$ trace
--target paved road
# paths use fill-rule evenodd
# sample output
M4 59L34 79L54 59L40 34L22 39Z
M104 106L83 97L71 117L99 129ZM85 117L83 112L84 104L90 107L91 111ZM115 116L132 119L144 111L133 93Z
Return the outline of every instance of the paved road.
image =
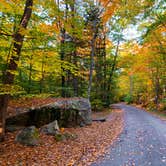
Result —
M123 109L125 113L125 125L124 130L117 141L114 144L110 149L110 154L106 155L104 160L99 163L95 163L91 165L94 166L166 166L166 122L159 119L148 113L134 107L125 105L123 104L118 104L117 106Z

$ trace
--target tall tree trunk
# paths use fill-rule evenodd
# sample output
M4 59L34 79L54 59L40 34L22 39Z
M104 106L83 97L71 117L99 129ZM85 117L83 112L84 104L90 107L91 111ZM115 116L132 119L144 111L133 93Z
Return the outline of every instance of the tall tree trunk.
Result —
M95 64L95 70L96 74L95 79L95 95L99 98L100 98L101 88L102 75L101 62L101 47L100 49L101 45L101 38L99 37L97 41L96 39L95 48L95 57L96 55Z
M106 56L106 34L107 33L103 32L103 36L104 34L103 38L103 42L102 47L103 47L102 51L103 57L103 77L102 92L102 101L105 102L106 102L106 100L107 94L106 96L107 92L106 94L107 90L107 86L105 85L107 85L106 81L107 71Z
M133 92L134 84L133 79L133 75L132 73L129 77L130 85L130 93L129 91L130 95L131 100L133 97Z
M61 61L63 61L65 56L65 50L64 46L65 42L65 29L62 28L61 31L61 46L60 55ZM66 96L65 89L65 79L64 72L65 72L62 64L61 66L62 73L61 80L61 96L64 97Z
M112 66L110 71L108 83L107 88L107 103L109 106L110 102L110 90L112 79L115 69L117 61L118 54L119 52L119 50L120 38L117 43L116 49L115 52L115 56L114 57Z
M76 49L75 34L76 29L75 31L75 25L74 21L75 17L75 0L72 0L70 3L71 12L73 13L71 13L72 21L71 25L72 31L72 38L73 48L72 55L73 59L73 63L77 68L77 54ZM78 77L73 74L73 86L74 96L78 96Z
M89 78L88 93L87 95L89 100L90 100L91 94L92 82L93 76L94 62L95 50L95 46L97 35L97 20L94 20L93 23L92 27L93 26L92 30L93 28L93 36L91 42L91 48L90 59L90 63Z
M58 23L59 21L58 25L59 24L61 37L60 46L61 44L60 56L62 62L65 58L65 46L66 32L65 25L61 25L61 22L59 17ZM61 80L61 95L62 97L66 97L66 81L64 73L65 73L65 70L62 64L61 66L62 73ZM69 1L65 0L65 13L64 18L65 16L65 20L67 23L68 9L68 2ZM58 11L60 11L60 1L58 0Z
M60 42L60 57L61 61L63 61L65 56L65 47L64 49L65 45L64 47L65 41L65 34L66 32L64 26L61 22L60 13L60 0L55 1L56 5L57 3L58 11L58 19L57 26L59 27L60 33L60 39L61 37ZM65 97L66 96L65 91L65 81L64 70L62 62L61 64L61 97Z
M29 76L28 85L28 89L27 93L29 94L31 92L32 80L32 67L33 67L32 63L33 55L31 55L30 58L29 72Z
M6 113L7 108L9 99L9 95L1 95L0 98L0 141L1 143L4 139L5 133L5 127Z
M10 85L12 85L14 81L14 76L15 76L13 72L10 71L16 71L17 67L17 62L19 61L21 50L23 44L24 34L20 33L21 29L26 29L32 13L33 0L26 0L23 16L22 16L19 27L16 33L15 33L13 38L14 42L12 51L12 55L9 62L7 66L7 71L4 76L5 80L4 78L3 84ZM5 94L0 96L0 133L0 141L2 141L4 140L5 132L5 125L6 113L9 100L9 95L5 95Z
M42 62L41 70L41 74L40 87L40 93L44 92L43 91L44 81L44 61L45 57L43 57Z
M78 95L78 77L74 75L73 76L73 84L74 96L77 97ZM75 50L73 53L73 63L77 68L77 55ZM74 49L76 49L75 47Z
M160 92L160 84L159 71L158 66L156 72L155 85L155 100L156 110L160 109L159 108L159 104Z

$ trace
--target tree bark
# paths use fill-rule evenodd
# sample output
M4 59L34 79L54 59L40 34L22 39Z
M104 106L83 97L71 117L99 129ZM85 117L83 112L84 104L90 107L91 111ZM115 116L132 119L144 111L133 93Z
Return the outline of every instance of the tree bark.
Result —
M113 62L109 76L109 78L107 88L107 103L109 106L110 102L110 87L112 80L112 79L115 69L117 61L117 59L119 51L120 39L119 39L117 43L115 54L113 61Z
M6 117L5 119L6 115L6 113L9 97L9 95L1 95L0 98L0 107L1 105L0 110L0 142L4 141L5 131L5 123Z
M159 71L158 66L156 70L155 84L155 101L156 109L158 112L159 106L160 92L160 84Z
M24 38L24 34L20 33L21 29L26 29L32 13L33 0L26 0L23 16L22 16L18 30L16 32L13 37L14 45L13 43L12 55L9 62L8 63L6 72L4 73L4 77L3 84L6 85L12 85L14 81L15 74L12 72L16 71L18 65L17 64L18 60L19 61L21 50L23 43ZM9 100L9 95L5 94L0 96L0 133L0 141L2 141L4 140L5 132L5 127L6 113Z
M77 48L75 40L75 31L76 31L75 27L75 23L72 22L71 24L72 32L72 38L73 48L72 55L73 59L73 63L77 68L77 54L76 50ZM77 97L78 95L78 77L73 74L73 88L74 96ZM71 11L72 13L71 15L73 22L75 18L75 0L72 0L70 4Z
M42 60L41 73L40 87L39 91L40 93L40 95L43 91L44 81L44 61L45 57L43 57Z
M92 82L93 74L94 62L95 50L95 46L97 34L97 22L95 19L93 22L93 29L92 27L94 34L93 32L93 36L91 42L91 48L90 59L90 63L89 78L88 92L88 96L87 94L89 101L90 99L91 94Z
M28 89L27 93L30 94L31 90L32 82L32 70L33 64L32 63L33 55L31 55L30 58L29 72L29 76L28 85Z
M61 42L61 46L60 55L61 61L63 61L65 57L65 50L64 46L65 42L65 29L62 28L61 31L61 39L62 37ZM65 78L64 73L65 71L62 64L61 67L62 72L61 81L61 89L62 87L61 92L61 96L64 97L66 96L65 83Z

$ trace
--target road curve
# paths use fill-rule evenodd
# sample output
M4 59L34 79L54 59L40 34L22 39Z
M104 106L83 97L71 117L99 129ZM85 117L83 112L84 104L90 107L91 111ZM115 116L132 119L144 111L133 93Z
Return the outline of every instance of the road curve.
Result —
M110 154L106 155L104 159L100 162L92 164L91 166L166 166L166 121L163 121L156 117L140 109L130 106L122 104L117 104L116 106L124 110L125 114L125 124L123 132L114 144L110 149Z

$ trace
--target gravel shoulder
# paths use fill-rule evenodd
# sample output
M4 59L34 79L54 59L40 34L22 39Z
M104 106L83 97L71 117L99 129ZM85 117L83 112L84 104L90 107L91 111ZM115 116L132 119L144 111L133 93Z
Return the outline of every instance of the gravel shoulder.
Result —
M132 106L130 106L123 104L117 104L116 106L124 111L125 115L125 120L124 129L122 133L115 143L114 143L111 147L109 151L111 152L105 156L103 160L97 163L92 164L91 166L165 166L166 164L166 122L161 120L158 118L142 110Z

